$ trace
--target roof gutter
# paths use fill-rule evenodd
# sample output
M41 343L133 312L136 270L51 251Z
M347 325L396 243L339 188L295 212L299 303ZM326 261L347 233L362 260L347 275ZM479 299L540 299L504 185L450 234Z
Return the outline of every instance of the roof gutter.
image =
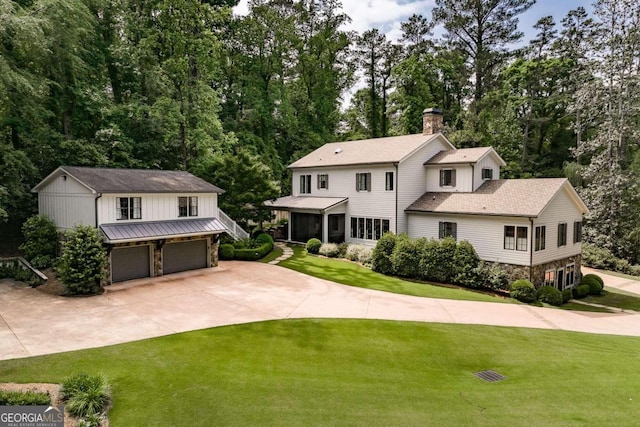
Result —
M533 284L532 277L533 252L535 235L534 224L534 219L530 217L529 219L531 227L530 251L529 274L529 281Z

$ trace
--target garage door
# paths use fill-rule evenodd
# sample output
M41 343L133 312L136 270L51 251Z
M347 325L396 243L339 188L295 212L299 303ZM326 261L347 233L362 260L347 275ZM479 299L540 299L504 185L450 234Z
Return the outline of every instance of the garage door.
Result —
M168 243L163 246L163 274L168 274L183 271L203 268L207 267L207 240L195 240L186 242Z
M134 246L136 247L114 248L111 252L112 276L112 282L119 282L134 279L148 277L150 276L150 269L149 246Z

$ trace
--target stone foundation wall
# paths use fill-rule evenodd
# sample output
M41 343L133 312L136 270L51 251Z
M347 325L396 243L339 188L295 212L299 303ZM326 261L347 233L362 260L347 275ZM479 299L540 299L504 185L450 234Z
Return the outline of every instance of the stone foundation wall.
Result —
M579 283L582 276L581 271L581 254L579 254L574 256L538 265L532 267L532 274L533 282L536 287L540 287L544 285L544 276L546 271L552 269L556 270L559 268L565 268L569 264L575 264L575 283Z

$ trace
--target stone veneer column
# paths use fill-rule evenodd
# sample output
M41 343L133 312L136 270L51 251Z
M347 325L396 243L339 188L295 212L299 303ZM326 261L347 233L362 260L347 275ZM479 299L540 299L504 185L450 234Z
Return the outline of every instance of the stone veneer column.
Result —
M153 270L154 268L153 275L154 277L158 277L163 275L162 249L162 248L157 241L153 246Z
M218 265L218 256L219 240L219 236L216 235L208 238L210 242L211 266L212 267L217 267Z

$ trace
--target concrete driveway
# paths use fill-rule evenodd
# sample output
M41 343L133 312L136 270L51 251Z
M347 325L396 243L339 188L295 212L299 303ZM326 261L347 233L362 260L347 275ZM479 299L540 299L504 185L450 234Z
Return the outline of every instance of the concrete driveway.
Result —
M640 315L625 313L587 313L532 307L524 305L459 301L413 297L345 286L301 274L278 266L246 262L222 262L218 268L176 274L154 279L146 279L110 286L104 295L81 298L69 298L52 296L15 282L0 282L0 360L96 347L210 327L276 319L299 318L350 318L493 325L552 329L607 334L640 336Z

